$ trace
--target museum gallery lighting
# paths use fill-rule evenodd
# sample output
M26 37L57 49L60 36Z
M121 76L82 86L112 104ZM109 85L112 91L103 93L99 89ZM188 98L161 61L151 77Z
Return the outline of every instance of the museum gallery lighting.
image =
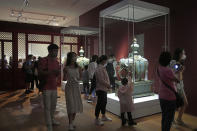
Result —
M39 23L52 25L57 26L59 25L60 21L64 21L68 19L66 16L62 16L58 15L48 14L33 12L22 11L18 10L13 10L13 8L10 12L10 17L15 17L18 23L19 22L26 22L26 21L35 23L39 24ZM34 16L35 17L30 17L30 16Z
M63 16L51 14L47 14L35 12L30 12L23 10L28 6L30 6L30 4L29 0L24 0L22 6L21 5L20 10L16 10L12 9L10 11L10 17L15 17L17 22L27 22L27 21L31 23L40 24L47 24L55 26L59 26L59 23L68 19L66 16Z

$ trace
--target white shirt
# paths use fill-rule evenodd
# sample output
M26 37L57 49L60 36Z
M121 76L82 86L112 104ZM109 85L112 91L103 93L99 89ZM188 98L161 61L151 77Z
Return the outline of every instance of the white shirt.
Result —
M93 79L93 76L97 67L97 63L95 62L91 62L88 67L89 78L92 79Z

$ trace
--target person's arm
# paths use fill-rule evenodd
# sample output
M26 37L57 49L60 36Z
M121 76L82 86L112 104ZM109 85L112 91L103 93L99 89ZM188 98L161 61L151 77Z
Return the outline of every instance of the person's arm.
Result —
M120 98L120 89L118 89L118 98ZM120 87L119 86L119 88L120 88Z
M169 79L175 82L179 83L180 81L181 80L177 77L176 76L174 72L170 69L166 74L166 75L168 78Z
M96 78L96 82L97 82L107 87L108 88L110 88L110 86L109 82L103 79L104 77L104 75L107 75L102 71L97 71L95 72Z
M88 82L90 79L89 78L89 74L87 70L87 76Z
M63 72L63 80L66 81L67 81L67 69L68 68L64 67Z
M93 69L93 64L91 62L88 67L89 78L90 76L91 80L93 77L93 73L92 75Z
M131 77L129 75L128 80L128 85L130 89L131 92L133 92L134 84L132 81Z
M83 79L82 78L82 71L81 67L78 67L79 71L79 80Z
M57 63L57 68L53 70L52 71L56 77L60 77L61 71L61 67L58 61Z

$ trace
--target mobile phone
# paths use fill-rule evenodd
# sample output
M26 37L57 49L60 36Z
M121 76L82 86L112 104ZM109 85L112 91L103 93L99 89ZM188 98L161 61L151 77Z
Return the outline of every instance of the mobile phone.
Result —
M174 67L175 70L178 71L180 70L181 66L180 64L175 64Z

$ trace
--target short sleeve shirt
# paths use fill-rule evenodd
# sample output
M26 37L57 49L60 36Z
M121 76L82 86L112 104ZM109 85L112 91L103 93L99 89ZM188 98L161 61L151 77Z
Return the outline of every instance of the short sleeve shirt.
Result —
M174 78L175 80L175 75L171 68L167 67L160 66L158 69L159 70L160 78L161 79L172 88L176 91L175 84L173 80ZM159 98L167 100L176 100L176 96L175 96L174 92L172 92L169 88L165 86L161 80L160 81L159 96Z
M60 66L58 61L56 60L58 59L50 59L49 57L45 57L41 59L38 65L38 69L39 68L43 70L47 70L49 71L56 70L60 70ZM44 90L56 90L57 88L57 86L58 82L57 77L59 77L54 74L50 74L52 75L48 75L46 79L47 81L46 85L44 86Z

